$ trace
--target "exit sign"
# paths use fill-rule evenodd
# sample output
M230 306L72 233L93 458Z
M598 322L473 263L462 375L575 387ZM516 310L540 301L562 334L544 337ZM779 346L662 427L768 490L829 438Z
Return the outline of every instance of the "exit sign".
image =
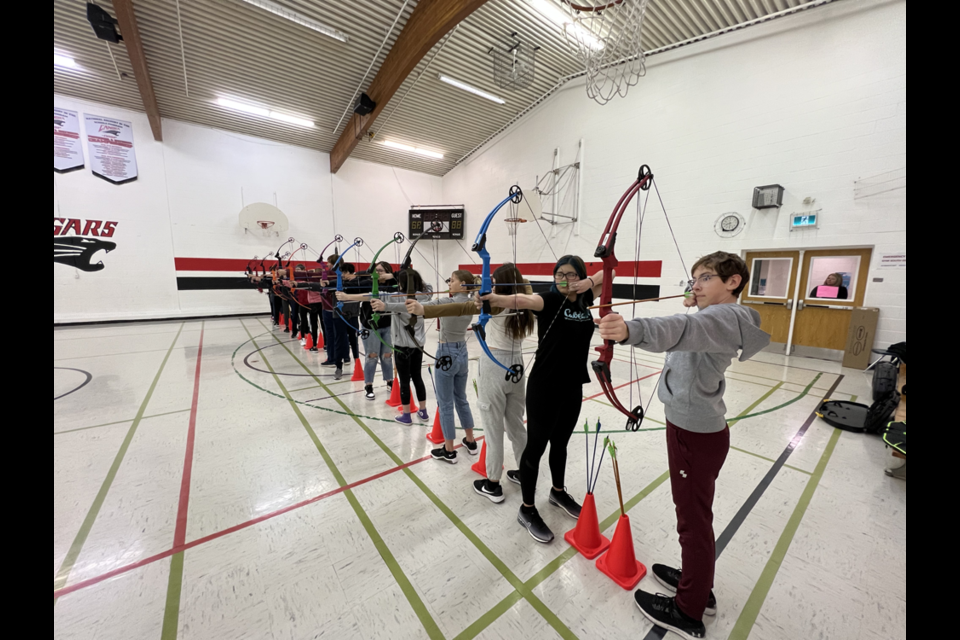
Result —
M819 212L808 212L810 213L797 214L793 214L791 218L791 231L799 229L818 228L819 224Z

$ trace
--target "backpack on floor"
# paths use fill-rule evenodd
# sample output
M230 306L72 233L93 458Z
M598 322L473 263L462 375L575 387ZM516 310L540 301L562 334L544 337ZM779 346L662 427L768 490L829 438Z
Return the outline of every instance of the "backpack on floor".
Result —
M832 426L844 430L856 433L865 433L865 427L867 416L870 410L870 406L864 404L848 401L841 401L825 400L817 411L817 416Z
M883 437L885 443L892 448L905 456L906 454L906 443L905 439L906 429L906 422L890 422L887 426L884 432Z
M864 432L872 434L882 434L884 429L892 420L901 400L901 394L895 390L885 397L878 400L871 406L866 416L864 427Z
M874 402L887 397L890 393L895 391L899 380L899 362L895 360L893 361L884 361L877 363L874 372L873 383L872 385Z

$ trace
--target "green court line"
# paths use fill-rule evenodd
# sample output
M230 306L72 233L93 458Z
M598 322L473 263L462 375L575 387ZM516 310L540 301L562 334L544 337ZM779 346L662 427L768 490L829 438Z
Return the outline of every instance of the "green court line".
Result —
M856 395L851 395L850 401L853 402L857 402L858 398L858 396Z
M181 323L180 328L171 344L127 434L101 487L64 559L54 581L54 592L64 587L88 537L126 454L139 426L148 405L176 343L179 339L185 323ZM58 599L54 598L54 607Z
M758 458L771 463L776 463L777 461L771 458L749 451L737 447L731 446L730 449ZM789 465L784 464L784 467L808 475L812 475L812 472Z
M179 620L184 562L184 552L180 552L171 557L171 564L161 634L161 640L177 640L179 628Z
M490 549L483 542L408 466L402 470L408 477L460 531L501 574L514 588L551 626L563 639L576 640L577 636L565 626L556 614L551 610L529 589L525 585L495 553ZM362 420L350 411L340 398L334 397L347 413L397 465L405 464ZM314 375L309 369L285 344L280 343L304 370ZM314 378L322 387L326 386L320 379Z
M347 489L343 493L405 596L430 638L435 639L443 639L444 635L390 550L357 499L352 490ZM343 487L348 484L307 419L291 396L265 355L261 352L263 362L267 365L288 402L321 455L339 486ZM260 348L242 320L240 322L253 344Z
M83 431L128 423L133 421L134 419L125 420L86 427L54 432L55 436ZM181 410L147 416L143 416L142 420L188 412L190 411L189 407L188 409Z
M514 592L485 614L458 636L455 640L472 640L490 626L500 617L514 606L519 599L519 594ZM555 559L549 563L529 580L524 584L531 591L545 581L570 560L580 554L575 548L570 547ZM666 482L669 478L669 470L665 472L623 505L627 513ZM736 418L728 423L732 426L742 419L773 394L783 384L782 380L746 409ZM620 516L619 508L599 524L602 532L615 525Z
M791 544L821 480L841 434L840 429L835 429L827 446L798 503L760 577L745 605L730 635L728 640L746 640L749 636L776 578Z
M818 373L815 377L801 393L796 397L786 402L766 410L741 416L732 422L731 426L742 420L768 414L779 410L797 402L806 396L813 388L816 382L822 377L823 373ZM781 382L773 388L768 393L763 399L764 399L780 388L785 383ZM757 402L750 410L759 405Z

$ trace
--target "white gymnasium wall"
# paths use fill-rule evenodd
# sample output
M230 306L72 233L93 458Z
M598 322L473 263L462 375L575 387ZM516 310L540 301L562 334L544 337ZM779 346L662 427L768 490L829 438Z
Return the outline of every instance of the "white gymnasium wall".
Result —
M752 249L874 246L874 260L865 304L881 308L878 345L906 339L906 272L877 269L880 254L906 250L906 188L856 200L853 181L906 167L906 2L844 0L648 59L648 74L623 98L600 107L586 97L582 82L573 82L443 178L443 200L467 204L470 241L485 216L515 182L527 189L552 166L553 148L561 148L561 165L573 161L580 138L585 141L581 224L546 229L556 252L591 257L614 204L636 176L640 163L652 167L688 267L700 256L719 249L736 253ZM679 283L686 278L654 195L643 232L641 259L664 260L663 294L680 293ZM519 262L547 262L553 256L535 225L528 223L518 233L517 254ZM778 182L786 188L782 209L752 210L753 187ZM747 229L735 239L720 239L713 230L719 215L739 211L747 220ZM495 262L513 259L514 250L503 224L492 224L488 245ZM634 259L635 209L630 210L622 223L617 254L621 261ZM789 214L809 208L822 208L820 229L789 232ZM450 268L466 260L459 248L446 245L443 264ZM660 315L674 308L665 303L637 307L642 314ZM817 198L813 207L801 204L806 196Z
M329 154L164 119L162 144L154 141L145 114L54 95L54 106L132 121L140 179L117 187L91 175L89 168L55 177L54 217L118 221L115 250L103 258L105 269L88 274L54 263L55 323L177 317L258 312L267 309L267 299L254 291L177 291L176 276L241 275L176 271L173 258L216 258L247 259L275 250L289 235L320 250L338 233L351 240L358 235L380 247L395 230L405 230L409 204L442 204L442 181L437 177L350 159L336 176L329 173ZM242 205L258 201L276 203L290 220L290 230L279 239L242 233L237 218ZM365 249L360 256L350 255L351 260L366 261L373 255Z

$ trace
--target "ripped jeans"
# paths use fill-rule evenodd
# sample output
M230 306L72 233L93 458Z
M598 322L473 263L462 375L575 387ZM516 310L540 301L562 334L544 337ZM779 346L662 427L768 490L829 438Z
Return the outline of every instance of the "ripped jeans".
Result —
M376 329L370 329L370 335L363 340L366 357L364 372L365 386L373 385L378 362L382 371L383 379L388 383L394 381L393 351L383 343L391 344L391 327ZM384 343L374 334L374 330L382 338Z

